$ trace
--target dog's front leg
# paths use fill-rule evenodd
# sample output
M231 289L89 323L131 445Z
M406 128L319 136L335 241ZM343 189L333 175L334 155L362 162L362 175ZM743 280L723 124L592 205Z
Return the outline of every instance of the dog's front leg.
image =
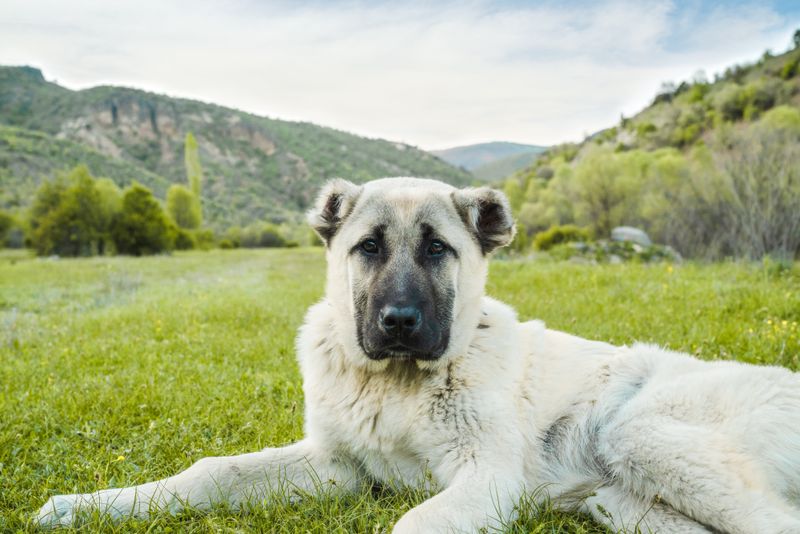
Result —
M520 478L520 470L510 470L505 467L493 469L489 466L476 467L462 469L445 490L406 513L396 524L393 530L394 534L419 533L473 533L484 527L499 528L506 522L514 518L514 509L522 494L523 484Z
M335 456L327 449L306 439L286 447L229 457L211 457L200 460L186 470L172 477L128 488L102 490L94 493L54 496L39 510L38 519L41 526L71 525L79 511L98 510L117 519L130 517L147 518L152 512L165 511L175 513L187 507L205 510L216 504L224 503L236 508L246 503L266 498L291 498L307 493L316 493L321 490L350 491L357 486L357 472L351 463Z

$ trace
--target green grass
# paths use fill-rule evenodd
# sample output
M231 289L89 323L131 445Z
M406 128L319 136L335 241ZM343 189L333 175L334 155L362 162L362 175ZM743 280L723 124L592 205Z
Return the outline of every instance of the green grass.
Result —
M259 251L197 252L166 257L44 260L13 252L0 256L0 531L33 531L32 514L51 495L141 483L173 474L205 456L243 453L296 440L302 436L302 392L292 344L306 308L322 295L325 259L319 249ZM625 343L636 339L655 342L710 358L731 358L798 368L800 307L800 268L784 271L751 264L587 266L495 261L488 292L516 306L522 319L540 317L552 327L593 338ZM372 494L367 490L351 497L314 499L295 504L254 508L246 513L223 510L112 525L100 517L89 517L82 531L150 532L333 531L379 532L388 530L403 513L426 498L422 492ZM520 520L508 527L513 532L604 532L586 518L524 506Z

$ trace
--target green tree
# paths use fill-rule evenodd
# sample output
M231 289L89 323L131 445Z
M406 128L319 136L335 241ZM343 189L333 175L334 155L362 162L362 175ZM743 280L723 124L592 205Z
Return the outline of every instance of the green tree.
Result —
M105 230L99 196L94 179L86 166L77 166L66 177L43 183L37 192L31 211L30 221L32 242L37 253L41 255L56 254L67 256L87 256L100 252L103 234Z
M575 202L577 212L582 223L590 225L597 237L602 238L609 236L614 227L624 224L638 224L638 211L643 173L648 159L645 153L638 151L623 153L615 153L596 151L586 155L575 168L572 196Z
M184 186L179 184L174 184L167 190L167 211L172 218L180 228L193 230L199 228L201 221L201 208L198 200L191 190Z
M203 172L199 157L198 146L195 138L191 132L186 134L185 145L185 167L190 190L193 193L197 200L198 207L200 211L200 217L202 223L202 207L201 203Z
M118 186L110 178L101 178L94 183L98 194L98 204L101 222L101 227L102 233L99 253L102 254L113 252L113 240L111 237L111 225L116 214L120 212L122 208L122 193Z
M174 240L173 229L164 211L149 189L135 181L125 192L122 199L122 208L115 218L112 224L112 235L117 251L122 254L139 255L155 254L173 249Z
M14 218L9 214L4 211L0 211L0 247L4 246L6 239L8 233L15 223Z
M515 177L514 177L507 180L503 189L508 199L513 212L517 213L521 207L524 200L524 192L520 185L519 180Z

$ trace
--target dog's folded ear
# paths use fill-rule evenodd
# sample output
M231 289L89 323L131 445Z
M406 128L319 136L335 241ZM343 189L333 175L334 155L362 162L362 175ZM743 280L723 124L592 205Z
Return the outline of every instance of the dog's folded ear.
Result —
M342 223L352 210L361 191L361 187L342 179L335 179L326 183L322 188L313 207L307 214L307 219L309 223L327 245L329 245L333 237L339 229Z
M515 232L515 226L509 202L503 192L486 187L460 189L452 193L454 203L459 214L467 227L474 235L484 255L500 247L508 245L513 239Z

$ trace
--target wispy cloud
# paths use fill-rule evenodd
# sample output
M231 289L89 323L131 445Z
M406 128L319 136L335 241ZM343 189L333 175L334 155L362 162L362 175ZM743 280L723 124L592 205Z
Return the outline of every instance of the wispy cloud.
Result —
M677 3L668 1L601 0L597 2L494 3L482 1L437 4L332 2L307 3L221 2L139 2L5 0L0 7L0 64L37 64L50 76L74 89L101 83L122 84L211 101L271 116L316 122L367 135L391 138L431 148L495 139L545 144L579 138L584 134L609 125L647 104L662 81L689 78L698 68L713 72L733 62L756 58L765 48L784 49L800 16L781 5Z

